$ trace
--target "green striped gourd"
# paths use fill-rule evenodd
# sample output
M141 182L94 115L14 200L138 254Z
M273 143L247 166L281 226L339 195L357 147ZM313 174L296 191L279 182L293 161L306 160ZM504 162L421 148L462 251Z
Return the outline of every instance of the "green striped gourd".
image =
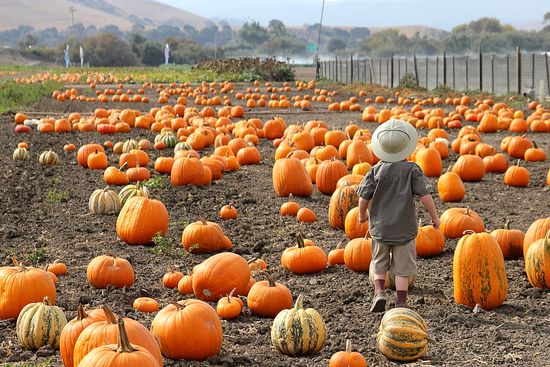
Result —
M28 160L29 158L29 154L26 148L20 147L19 147L15 149L12 156L13 160Z
M332 195L331 198L328 211L328 216L329 224L332 228L339 229L344 229L345 221L346 216L349 210L357 206L359 198L355 188L346 183L341 187L336 189Z
M117 193L112 190L111 191L108 186L103 189L98 189L94 191L90 197L89 202L89 208L92 213L97 214L115 214L120 212L121 208L121 202Z
M60 337L63 327L67 324L67 320L61 308L51 305L49 298L45 296L43 302L31 303L23 308L17 319L16 326L16 332L19 340L24 348L36 350L45 345L49 345L54 349L59 349Z
M118 194L122 207L126 202L126 201L132 197L137 196L141 196L149 198L150 196L148 189L144 186L139 181L135 184L126 185Z
M550 231L549 229L545 237L536 241L529 246L525 259L525 268L529 283L534 287L545 289L550 289Z
M176 134L172 132L168 131L161 133L155 137L155 143L162 141L165 145L166 148L174 148L179 141Z
M382 318L377 337L377 346L379 351L385 356L390 359L400 361L414 361L424 356L428 349L427 336L427 327L425 322L419 314L407 308L395 308L386 312Z
M44 152L40 154L39 159L39 163L42 165L54 165L59 163L59 158L57 154L51 150Z
M190 150L193 148L186 142L178 142L174 147L174 153L181 150Z
M124 142L122 149L122 153L128 153L132 150L135 149L139 149L139 145L137 141L133 139L128 139L128 140Z
M302 295L299 295L293 308L280 311L274 319L271 331L271 337L272 343L276 350L284 355L296 356L319 352L324 346L326 335L325 324L320 314L315 310L311 308L303 309Z

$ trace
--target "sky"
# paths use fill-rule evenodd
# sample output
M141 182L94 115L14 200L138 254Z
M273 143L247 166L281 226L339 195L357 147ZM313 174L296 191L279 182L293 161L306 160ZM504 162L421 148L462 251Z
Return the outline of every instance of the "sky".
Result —
M334 26L345 26L384 27L406 25L424 25L446 30L451 30L454 26L484 17L496 17L506 24L521 28L541 27L544 12L550 12L550 0L387 0L326 0L323 20L323 24ZM258 21L263 25L267 25L270 19L281 19L287 26L319 23L323 0L279 0L275 1L251 0L156 0L192 12L207 18L229 18Z

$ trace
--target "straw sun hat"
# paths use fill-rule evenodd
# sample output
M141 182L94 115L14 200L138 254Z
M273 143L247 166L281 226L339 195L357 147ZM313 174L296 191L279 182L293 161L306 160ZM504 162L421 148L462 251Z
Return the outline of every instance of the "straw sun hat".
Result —
M409 123L403 120L391 119L377 127L373 134L371 142L371 146L374 153L380 160L387 162L397 162L406 159L414 150L418 141L418 134L415 128Z

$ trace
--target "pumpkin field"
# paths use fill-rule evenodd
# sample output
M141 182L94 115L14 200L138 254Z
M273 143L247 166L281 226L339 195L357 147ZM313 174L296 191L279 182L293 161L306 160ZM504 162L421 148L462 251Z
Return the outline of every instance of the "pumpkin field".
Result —
M550 366L550 239L544 239L550 227L550 106L520 98L452 93L437 96L427 91L381 89L362 85L348 86L318 82L264 82L140 83L93 74L63 78L64 88L0 117L0 240L0 361L10 366L94 366L101 352L92 348L117 341L120 316L131 343L148 356L133 365L163 366L328 366L333 354L346 349L347 339L371 366ZM367 227L358 223L356 186L376 160L369 146L371 135L379 124L392 118L404 119L417 127L421 139L412 157L426 174L442 225L438 232L419 201L415 200L423 239L417 239L418 274L409 292L409 307L426 322L427 353L404 364L379 352L376 341L383 314L368 312L374 291L368 275L371 240L365 237ZM297 301L319 313L303 324L286 323L280 311L291 308ZM20 309L47 296L61 309L41 320L30 319L34 310ZM97 333L85 326L97 321L112 327ZM293 346L281 339L290 332L304 339ZM52 73L18 80L23 83L52 79ZM395 291L388 290L388 312L395 304ZM75 318L72 329L69 337L62 324ZM109 277L107 268L117 261L116 272ZM33 328L50 334L34 338ZM280 343L274 347L271 335L278 335ZM453 278L453 263L462 265ZM133 350L122 337L123 350ZM19 283L7 279L17 272ZM419 342L401 339L402 346ZM294 246L294 254L283 251ZM322 318L326 329L318 328Z

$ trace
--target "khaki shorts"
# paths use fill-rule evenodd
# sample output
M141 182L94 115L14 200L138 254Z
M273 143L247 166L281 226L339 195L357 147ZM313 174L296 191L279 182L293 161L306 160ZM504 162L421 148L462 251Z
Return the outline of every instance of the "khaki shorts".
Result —
M416 248L415 239L414 239L404 245L389 245L373 240L372 249L372 258L374 273L380 275L385 274L388 270L393 274L403 277L415 276L417 274L416 255Z

